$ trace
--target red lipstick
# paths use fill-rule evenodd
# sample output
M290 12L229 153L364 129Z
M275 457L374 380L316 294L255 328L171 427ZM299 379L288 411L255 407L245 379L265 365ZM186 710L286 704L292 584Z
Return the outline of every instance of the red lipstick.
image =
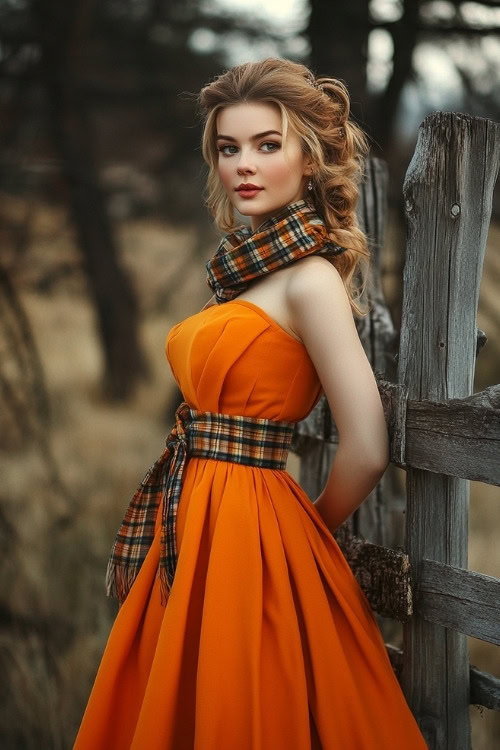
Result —
M262 188L251 183L241 183L235 190L239 193L241 197L246 198L252 198L258 194L263 188Z

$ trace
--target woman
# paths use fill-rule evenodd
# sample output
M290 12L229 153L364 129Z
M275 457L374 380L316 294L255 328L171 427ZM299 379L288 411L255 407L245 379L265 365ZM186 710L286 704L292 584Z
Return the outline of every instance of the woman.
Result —
M356 331L352 310L364 314L355 302L352 278L358 266L369 261L366 240L356 223L355 206L366 139L349 117L349 97L341 82L326 78L315 81L307 67L282 60L270 59L233 68L203 89L200 98L205 117L203 152L209 167L208 204L219 227L228 233L207 265L207 281L215 294L202 311L173 326L167 337L167 358L184 397L165 450L138 488L118 534L108 568L108 588L122 603L106 648L75 746L76 750L338 750L418 750L426 746L393 673L375 617L331 534L376 486L388 463L388 435L376 382ZM327 484L314 504L284 468L294 424L308 414L324 390L339 432L339 446ZM250 218L250 227L236 228L233 209Z

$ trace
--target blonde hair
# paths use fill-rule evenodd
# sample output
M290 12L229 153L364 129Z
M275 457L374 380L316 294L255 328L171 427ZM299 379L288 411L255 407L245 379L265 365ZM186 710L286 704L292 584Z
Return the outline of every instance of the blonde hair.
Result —
M269 102L280 108L284 140L290 126L300 138L304 152L311 156L314 170L312 178L313 187L309 196L324 222L330 238L348 251L331 259L341 276L353 310L362 317L368 314L369 308L361 309L355 300L360 299L366 287L370 265L370 254L365 234L359 228L355 211L363 169L364 159L368 151L368 141L362 130L349 118L350 102L347 89L340 80L327 77L315 78L306 66L282 59L269 58L258 62L239 65L222 74L202 89L199 96L199 102L204 119L202 151L209 168L207 182L206 203L219 229L227 232L235 229L234 209L222 185L218 172L219 154L216 142L216 123L218 114L224 107L243 102ZM360 275L359 286L354 282L357 271Z

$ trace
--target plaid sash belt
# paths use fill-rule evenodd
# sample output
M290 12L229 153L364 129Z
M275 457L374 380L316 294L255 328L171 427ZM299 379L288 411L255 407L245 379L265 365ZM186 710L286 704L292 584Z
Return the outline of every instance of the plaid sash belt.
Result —
M184 400L176 410L174 427L166 439L166 448L144 477L127 510L114 543L108 564L106 579L107 594L116 597L121 604L125 599L153 541L158 507L162 502L162 525L159 566L161 601L165 603L172 586L177 562L176 531L176 515L181 492L183 471L190 455L270 469L285 469L289 447L292 438L295 422L281 421L194 410Z

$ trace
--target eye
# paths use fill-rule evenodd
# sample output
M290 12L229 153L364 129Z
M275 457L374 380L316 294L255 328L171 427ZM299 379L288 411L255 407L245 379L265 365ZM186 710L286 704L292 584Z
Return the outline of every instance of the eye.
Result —
M238 147L232 144L225 144L217 147L218 151L226 156L230 156L236 154L238 151ZM270 153L279 150L281 147L281 145L275 142L264 142L260 145L260 149L266 153Z
M266 152L270 153L270 152L278 150L280 148L280 144L279 144L275 142L265 142L261 144L261 149L262 149ZM269 148L263 148L265 147L271 147Z
M218 146L218 151L223 154L227 156L234 155L237 151L237 147L233 145L229 144L225 144L227 145ZM227 149L234 149L234 151L227 151Z

